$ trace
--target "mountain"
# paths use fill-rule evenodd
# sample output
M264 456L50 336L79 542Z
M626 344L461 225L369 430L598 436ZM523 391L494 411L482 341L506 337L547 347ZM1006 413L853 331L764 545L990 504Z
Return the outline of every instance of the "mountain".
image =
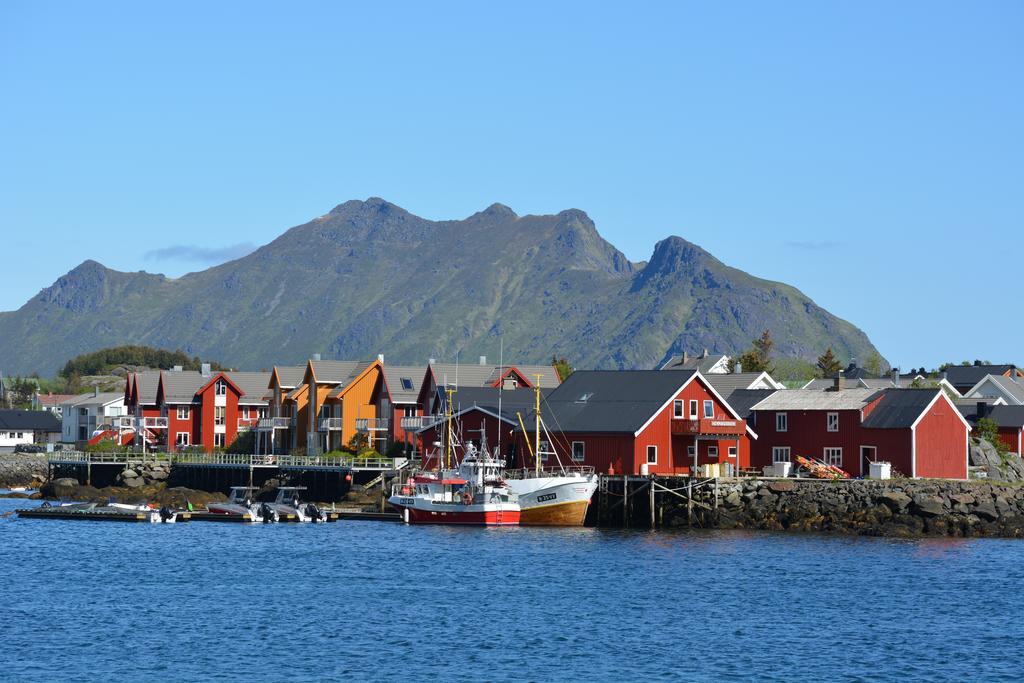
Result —
M650 368L671 353L706 349L726 353L742 352L765 329L771 329L779 355L811 360L831 345L838 356L866 358L875 351L867 336L853 325L830 314L792 286L763 280L726 265L696 245L676 236L659 241L648 263L633 263L600 236L587 214L574 209L543 216L522 216L498 203L463 220L429 221L381 199L344 202L325 215L290 230L246 257L175 279L156 274L117 272L91 260L79 265L17 310L0 314L0 368L6 373L54 373L68 358L87 351L129 343L183 350L190 355L231 359L249 370L303 361L316 351L328 358L371 358L381 352L392 362L424 363L429 357L475 363L478 354L496 359L503 339L505 359L540 362L563 355L578 367Z

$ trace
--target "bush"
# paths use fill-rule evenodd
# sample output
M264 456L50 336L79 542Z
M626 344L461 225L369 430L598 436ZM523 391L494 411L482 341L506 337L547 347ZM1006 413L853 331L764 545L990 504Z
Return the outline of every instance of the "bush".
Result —
M119 445L116 440L109 438L105 438L94 444L90 444L85 447L85 452L98 453L127 452L129 448Z

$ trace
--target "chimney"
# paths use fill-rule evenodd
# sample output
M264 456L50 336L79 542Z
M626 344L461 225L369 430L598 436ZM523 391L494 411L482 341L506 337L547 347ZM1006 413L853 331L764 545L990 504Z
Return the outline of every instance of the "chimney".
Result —
M98 385L94 385L94 389L93 393L94 397L98 397L99 395L99 387Z
M485 355L481 355L479 358L479 365L483 366L487 364L487 359Z
M688 353L684 350L683 354L682 355L682 364L686 364L689 360L689 358Z
M182 372L183 370L183 366L181 365L174 365L171 370L174 372Z
M384 362L384 355L385 354L381 353L377 355L377 359L382 365Z
M200 372L202 376L209 376L211 373L211 363L202 363Z
M743 370L743 368L742 363L738 362L734 364L734 373L737 374L742 374Z
M893 368L891 372L892 382L895 387L900 387L900 374L898 368Z
M428 364L431 365L435 364L436 363L436 359L434 358L429 358L428 360Z
M974 362L974 366L976 367L980 367L982 366L982 362L979 360L975 360Z
M984 418L988 416L990 412L990 407L987 401L982 401L977 403L977 414L979 419Z
M701 357L701 359L705 359L709 357L709 353L707 349L705 348L704 347Z
M835 379L834 387L835 391L842 391L845 387L845 382L843 374L843 371L839 370Z
M319 353L314 353L312 356L312 360L315 361L320 361L321 359L321 354Z

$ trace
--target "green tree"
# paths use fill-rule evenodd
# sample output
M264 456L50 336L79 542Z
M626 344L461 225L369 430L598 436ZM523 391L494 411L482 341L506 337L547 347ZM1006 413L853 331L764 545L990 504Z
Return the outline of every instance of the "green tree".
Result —
M568 360L564 357L560 359L554 356L552 358L552 364L559 376L560 381L564 381L572 374L573 369Z
M771 356L774 346L770 331L766 329L758 339L753 340L751 349L745 352L738 358L733 358L728 365L731 372L735 369L736 364L740 364L744 372L763 372L774 373L774 368L771 362Z
M823 355L818 357L816 364L820 377L824 378L828 378L834 375L843 369L843 365L834 354L830 346Z
M24 409L31 408L32 398L38 387L37 383L31 379L18 377L14 379L11 385L11 400L13 408Z
M998 424L990 418L980 418L974 430L975 438L980 438L990 442L1001 456L1006 454L1010 451L1004 442L999 438L998 428Z
M876 376L882 375L883 359L877 352L873 352L871 356L868 359L865 365L865 369L870 373Z

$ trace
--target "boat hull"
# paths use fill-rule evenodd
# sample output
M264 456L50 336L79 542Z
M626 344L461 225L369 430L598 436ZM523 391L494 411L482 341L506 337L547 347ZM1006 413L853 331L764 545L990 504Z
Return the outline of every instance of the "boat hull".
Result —
M410 524L429 524L479 526L516 526L520 524L521 513L518 505L505 503L495 504L475 504L471 505L443 504L439 505L427 503L423 504L414 498L397 496L391 499L391 504L401 512L403 521Z
M510 489L517 494L522 513L520 524L526 526L583 526L591 499L597 487L596 475L587 476L553 476L510 480L508 484Z

